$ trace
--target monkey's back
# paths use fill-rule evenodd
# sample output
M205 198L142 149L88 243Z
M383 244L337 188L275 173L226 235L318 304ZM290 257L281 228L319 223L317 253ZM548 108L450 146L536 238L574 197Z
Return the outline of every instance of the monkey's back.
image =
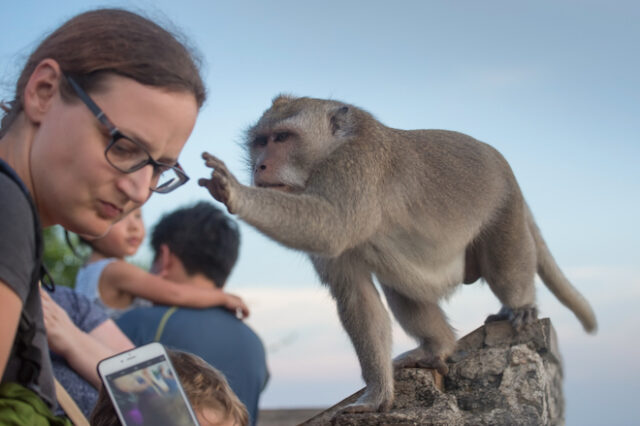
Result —
M376 131L381 140L381 148L387 152L387 164L378 172L383 173L379 190L381 199L390 200L382 206L385 228L360 248L364 257L381 280L397 276L401 270L406 282L393 284L404 287L403 292L413 292L413 297L436 300L462 281L465 248L491 223L509 197L521 197L513 173L503 156L490 146L462 133L442 130L400 130L387 128L384 132ZM417 283L430 283L426 287Z

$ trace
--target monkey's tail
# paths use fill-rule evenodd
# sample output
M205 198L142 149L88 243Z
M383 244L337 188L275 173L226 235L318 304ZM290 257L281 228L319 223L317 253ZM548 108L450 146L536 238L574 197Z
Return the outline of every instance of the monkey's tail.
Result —
M562 303L572 311L580 321L587 332L591 333L595 333L597 329L597 321L594 313L589 303L577 290L569 281L560 269L547 246L542 236L540 231L533 218L531 211L527 208L529 227L535 242L538 262L537 271L542 280L549 289L557 298Z

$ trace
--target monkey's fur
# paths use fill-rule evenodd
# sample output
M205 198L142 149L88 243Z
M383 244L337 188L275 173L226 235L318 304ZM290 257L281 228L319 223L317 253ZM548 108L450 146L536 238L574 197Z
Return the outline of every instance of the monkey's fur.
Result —
M441 130L399 130L384 126L368 113L356 107L336 101L279 96L246 135L254 187L241 185L221 161L205 152L206 165L214 169L211 178L199 180L231 212L276 241L308 253L322 282L330 288L341 320L355 347L367 388L362 397L345 410L355 412L389 410L393 401L393 381L390 320L371 278L375 274L388 301L388 305L402 327L420 342L419 347L396 358L395 368L423 366L447 373L446 358L453 350L456 338L437 302L452 293L458 284L484 279L503 305L502 311L486 320L509 319L516 329L536 319L534 276L536 272L559 300L575 313L587 331L596 330L596 319L588 303L567 280L549 252L506 160L493 147L460 133Z

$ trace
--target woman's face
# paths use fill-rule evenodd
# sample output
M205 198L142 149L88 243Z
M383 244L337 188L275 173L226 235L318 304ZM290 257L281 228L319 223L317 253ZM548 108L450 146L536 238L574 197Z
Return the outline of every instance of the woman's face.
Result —
M123 218L127 213L140 206L149 198L153 167L149 165L133 173L125 174L117 170L107 162L104 153L110 138L104 127L82 101L64 102L58 92L54 97L49 108L39 124L33 140L30 161L32 185L38 209L44 226L60 224L67 229L83 235L96 237L104 235L112 224ZM165 163L174 164L194 126L198 110L195 98L191 93L174 91L143 85L131 79L115 75L108 75L99 91L88 94L122 133L144 145L153 159Z

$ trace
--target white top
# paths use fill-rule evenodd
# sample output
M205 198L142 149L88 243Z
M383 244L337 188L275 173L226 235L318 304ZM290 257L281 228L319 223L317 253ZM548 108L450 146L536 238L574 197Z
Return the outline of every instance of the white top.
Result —
M145 299L135 297L130 305L124 308L113 308L105 305L100 296L99 291L99 282L102 272L107 265L117 260L116 258L106 258L85 265L79 269L76 276L75 291L82 294L102 307L112 319L116 319L125 312L133 308L141 306L151 306L151 302Z

